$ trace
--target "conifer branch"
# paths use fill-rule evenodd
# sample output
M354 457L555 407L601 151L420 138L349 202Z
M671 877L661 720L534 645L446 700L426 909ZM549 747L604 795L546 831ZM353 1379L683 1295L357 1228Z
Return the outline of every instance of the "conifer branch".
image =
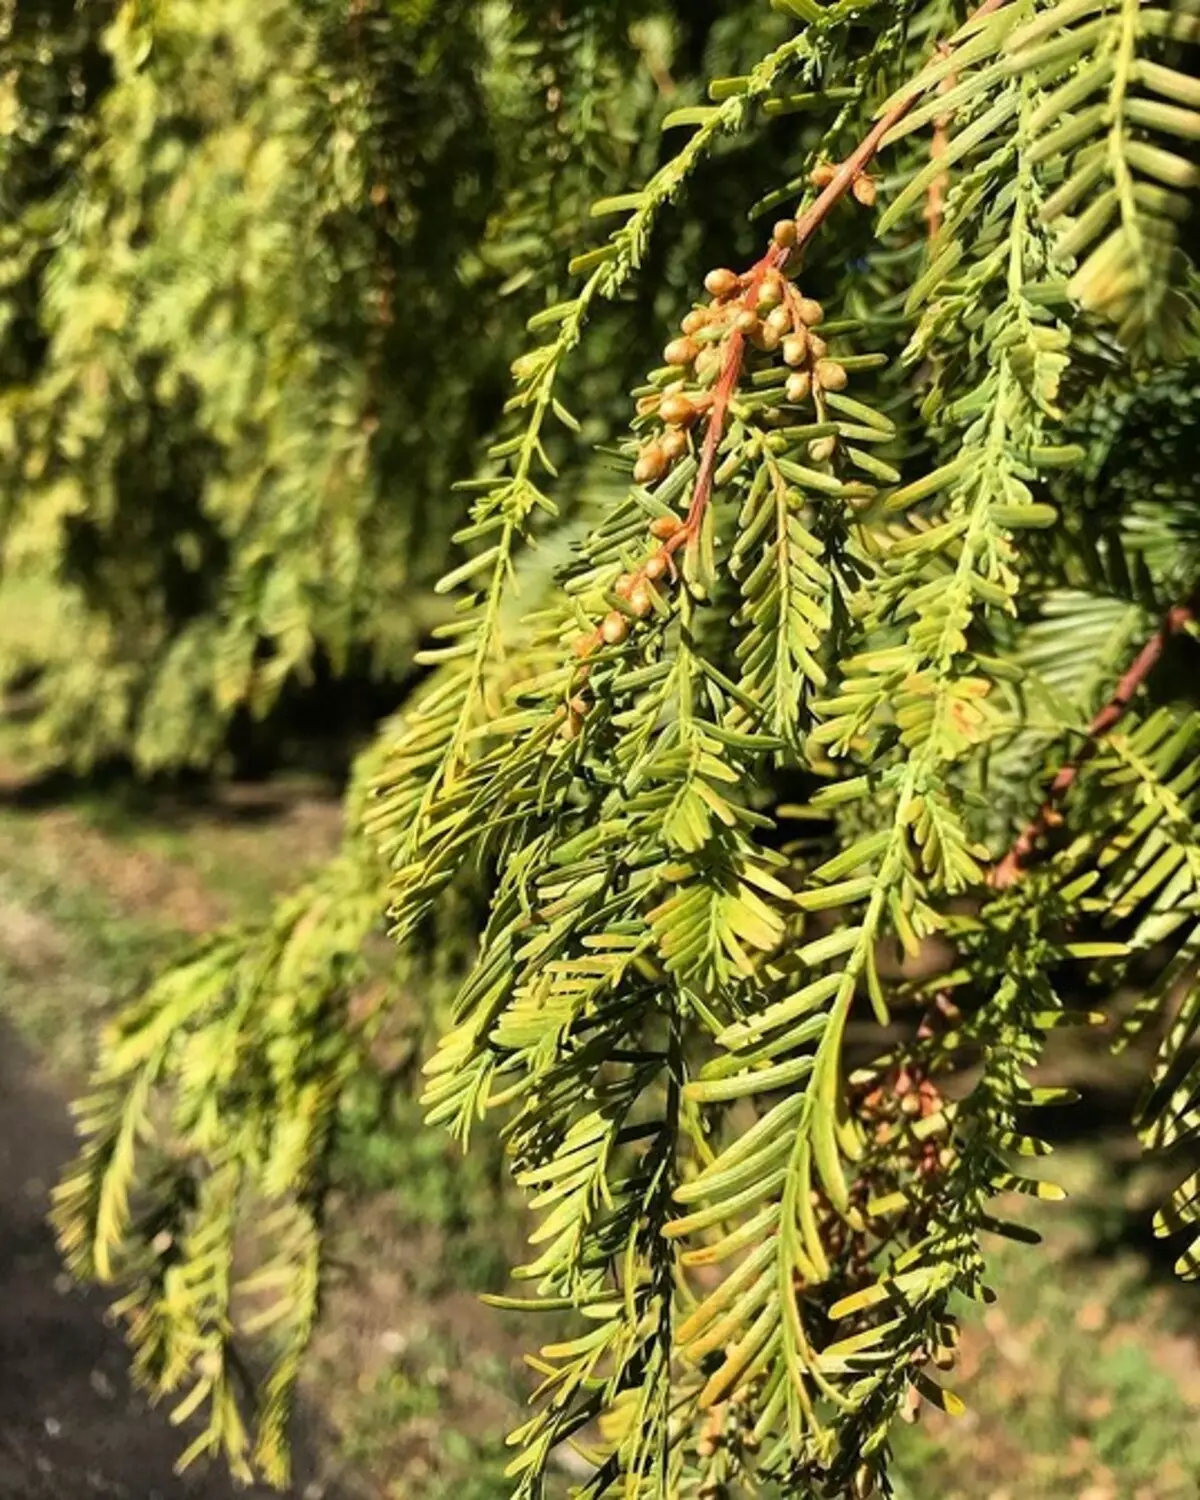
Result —
M1147 641L1122 676L1108 701L1087 726L1082 747L1055 775L1040 807L990 874L989 882L995 889L1004 890L1020 879L1039 842L1062 821L1057 809L1074 784L1082 769L1096 752L1103 738L1113 730L1129 709L1136 695L1158 663L1171 639L1189 628L1197 618L1198 604L1190 600L1169 609L1155 634Z

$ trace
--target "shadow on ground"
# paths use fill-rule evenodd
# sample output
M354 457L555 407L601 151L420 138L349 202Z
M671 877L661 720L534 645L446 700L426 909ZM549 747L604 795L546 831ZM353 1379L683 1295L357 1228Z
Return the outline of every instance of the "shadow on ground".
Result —
M161 1409L151 1409L129 1385L127 1354L120 1333L105 1322L103 1298L81 1292L65 1277L46 1220L49 1191L73 1144L65 1103L41 1077L34 1060L6 1023L0 1023L0 1496L5 1500L89 1500L93 1495L125 1500L245 1500L277 1492L239 1488L217 1469L174 1475L173 1464L186 1441ZM324 1488L310 1487L302 1472L291 1495L336 1498Z

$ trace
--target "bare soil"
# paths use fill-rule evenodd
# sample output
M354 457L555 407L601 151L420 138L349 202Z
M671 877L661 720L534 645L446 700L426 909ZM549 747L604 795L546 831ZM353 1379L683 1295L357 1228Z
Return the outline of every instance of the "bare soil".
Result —
M173 1473L182 1440L163 1410L150 1410L129 1384L127 1354L120 1333L106 1322L103 1299L80 1291L64 1274L46 1219L49 1191L72 1146L72 1134L64 1100L8 1025L0 1022L0 1495L5 1500L83 1500L94 1495L120 1500L228 1500L267 1493L237 1489L218 1470Z

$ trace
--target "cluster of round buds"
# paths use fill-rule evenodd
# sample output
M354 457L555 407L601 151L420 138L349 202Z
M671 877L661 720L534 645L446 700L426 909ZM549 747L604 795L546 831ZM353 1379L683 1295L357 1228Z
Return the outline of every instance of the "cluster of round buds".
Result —
M654 519L648 529L654 544L636 570L620 574L613 586L613 591L623 602L625 608L614 608L604 615L597 627L576 637L572 649L581 662L576 674L577 683L586 683L590 670L584 659L600 647L622 645L628 638L632 624L650 615L654 608L654 587L673 574L672 549L671 545L683 528L684 522L676 515L665 514ZM587 699L576 694L561 712L560 736L568 741L578 738L588 707Z
M929 1177L946 1168L952 1159L952 1149L940 1145L935 1137L911 1133L911 1126L940 1114L944 1106L943 1096L934 1081L901 1065L888 1084L875 1087L864 1097L861 1108L864 1121L872 1127L876 1144L886 1145L898 1136L907 1136L912 1168L920 1176Z

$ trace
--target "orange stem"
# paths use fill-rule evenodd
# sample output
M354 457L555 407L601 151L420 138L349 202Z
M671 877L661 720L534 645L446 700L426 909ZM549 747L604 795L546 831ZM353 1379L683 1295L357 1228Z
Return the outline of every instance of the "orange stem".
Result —
M827 186L796 221L796 242L790 250L772 244L754 266L742 301L752 308L763 279L771 269L778 269L811 239L837 202L842 198L875 157L885 136L910 110L924 90L916 80L907 92L899 96L854 150L837 168ZM729 404L741 374L745 353L745 334L735 329L727 339L725 357L709 415L697 478L685 524L667 546L672 553L697 535L709 502L720 444L723 438ZM984 0L972 15L975 20L1001 8L1009 0ZM944 51L948 44L942 43L937 50Z

